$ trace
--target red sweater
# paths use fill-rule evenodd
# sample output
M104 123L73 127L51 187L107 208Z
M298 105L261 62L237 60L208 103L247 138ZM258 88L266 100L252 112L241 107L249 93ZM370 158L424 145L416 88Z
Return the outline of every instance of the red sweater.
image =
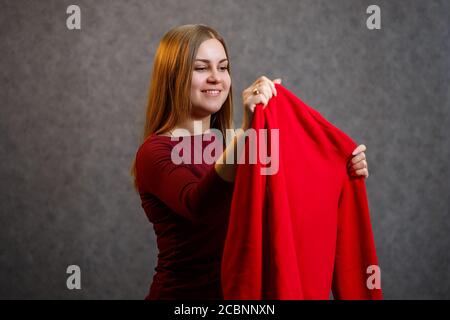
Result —
M306 105L281 85L276 84L277 96L272 98L264 111L261 104L256 107L252 125L254 129L279 129L279 169L276 175L261 175L261 164L243 164L238 167L222 264L222 284L225 299L328 299L331 288L336 299L381 299L381 289L367 289L366 282L369 275L366 271L369 266L378 264L370 221L364 177L350 178L346 166L356 145L349 137L322 117L319 113ZM269 138L268 143L277 143Z
M214 135L211 142L203 141L202 137L212 134L192 136L201 141L196 144L191 139L192 147L199 146L192 154L191 164L174 165L171 158L172 148L179 142L171 141L171 137L152 135L142 144L136 155L137 181L143 209L154 228L159 252L157 265L150 290L147 299L223 299L220 283L220 265L226 233L232 194L234 184L225 181L217 175L213 165L203 163L194 165L195 153L200 153L210 144L216 142Z

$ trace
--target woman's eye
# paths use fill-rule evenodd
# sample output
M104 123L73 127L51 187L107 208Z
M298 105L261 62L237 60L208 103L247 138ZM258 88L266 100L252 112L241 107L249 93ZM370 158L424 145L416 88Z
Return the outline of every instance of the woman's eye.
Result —
M198 71L206 70L208 68L204 67L196 67L195 70ZM221 67L220 70L224 70L222 71L228 70L228 67Z

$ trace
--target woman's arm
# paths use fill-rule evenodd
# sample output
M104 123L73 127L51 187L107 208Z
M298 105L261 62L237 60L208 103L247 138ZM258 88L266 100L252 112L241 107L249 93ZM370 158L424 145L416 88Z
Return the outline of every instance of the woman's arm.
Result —
M272 96L276 95L276 91L274 83L281 83L281 79L270 80L266 77L262 76L255 81L252 85L243 91L242 96L244 108L243 113L244 113L242 125L240 129L236 130L236 134L231 143L226 148L222 154L217 160L215 164L215 169L219 176L226 181L233 182L236 174L237 160L244 146L245 132L251 125L254 110L257 104L262 103L264 108L267 106L268 102ZM233 159L232 163L225 163L231 161L224 161L233 155Z
M245 134L244 130L237 130L236 134L232 141L227 147L222 154L216 161L215 165L215 169L218 175L223 179L228 182L233 182L235 179L237 163L238 156L241 152L244 145ZM225 163L231 161L224 161L232 156L233 156L233 161L230 163Z
M153 140L143 144L137 153L136 158L137 180L140 192L149 193L155 196L174 212L191 222L198 223L214 218L214 212L211 214L204 210L209 204L219 203L224 193L228 193L231 188L233 188L233 184L226 181L217 174L213 167L201 178L192 171L189 165L185 165L175 164L172 160L171 153L172 147L170 142Z
M244 108L243 124L242 125L241 130L237 129L237 133L231 142L224 151L215 164L215 169L219 176L226 181L233 182L235 178L237 163L237 155L242 151L237 149L244 146L243 139L245 139L245 132L251 125L254 109L258 103L263 103L265 108L272 96L276 95L276 91L274 83L281 83L281 79L270 80L266 77L262 76L255 81L252 85L243 91L242 96ZM348 174L352 176L363 176L367 178L369 176L367 160L364 152L367 148L363 145L359 145L352 153L354 155L348 165ZM223 161L230 155L234 155L234 161L231 163L224 163L227 161ZM254 92L257 88L258 92Z

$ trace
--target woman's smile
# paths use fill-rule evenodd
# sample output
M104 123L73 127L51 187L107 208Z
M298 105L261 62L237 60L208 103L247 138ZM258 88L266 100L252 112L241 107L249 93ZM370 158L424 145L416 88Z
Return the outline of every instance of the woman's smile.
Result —
M221 90L202 90L202 94L203 93L206 95L204 96L211 97L216 97L220 96L221 92Z

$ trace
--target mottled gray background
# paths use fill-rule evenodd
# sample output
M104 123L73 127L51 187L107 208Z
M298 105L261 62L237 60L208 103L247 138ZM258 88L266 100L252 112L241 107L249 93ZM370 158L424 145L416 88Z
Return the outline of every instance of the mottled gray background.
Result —
M2 0L0 9L0 298L115 299L142 299L147 293L156 262L156 245L152 227L144 215L138 195L133 192L128 171L143 129L146 98L153 58L160 38L172 27L188 23L203 23L213 26L224 36L229 47L235 96L235 122L241 118L241 91L261 75L283 78L283 84L360 143L367 144L370 174L367 185L373 226L382 273L382 283L386 299L450 299L449 147L448 128L450 73L449 1L316 1L206 0L110 1L34 1ZM71 264L80 265L82 272L82 290L69 291L66 287L66 267ZM66 9L71 3L81 6L82 31L69 31L66 27ZM382 30L371 31L366 28L366 9L371 3L381 6Z

